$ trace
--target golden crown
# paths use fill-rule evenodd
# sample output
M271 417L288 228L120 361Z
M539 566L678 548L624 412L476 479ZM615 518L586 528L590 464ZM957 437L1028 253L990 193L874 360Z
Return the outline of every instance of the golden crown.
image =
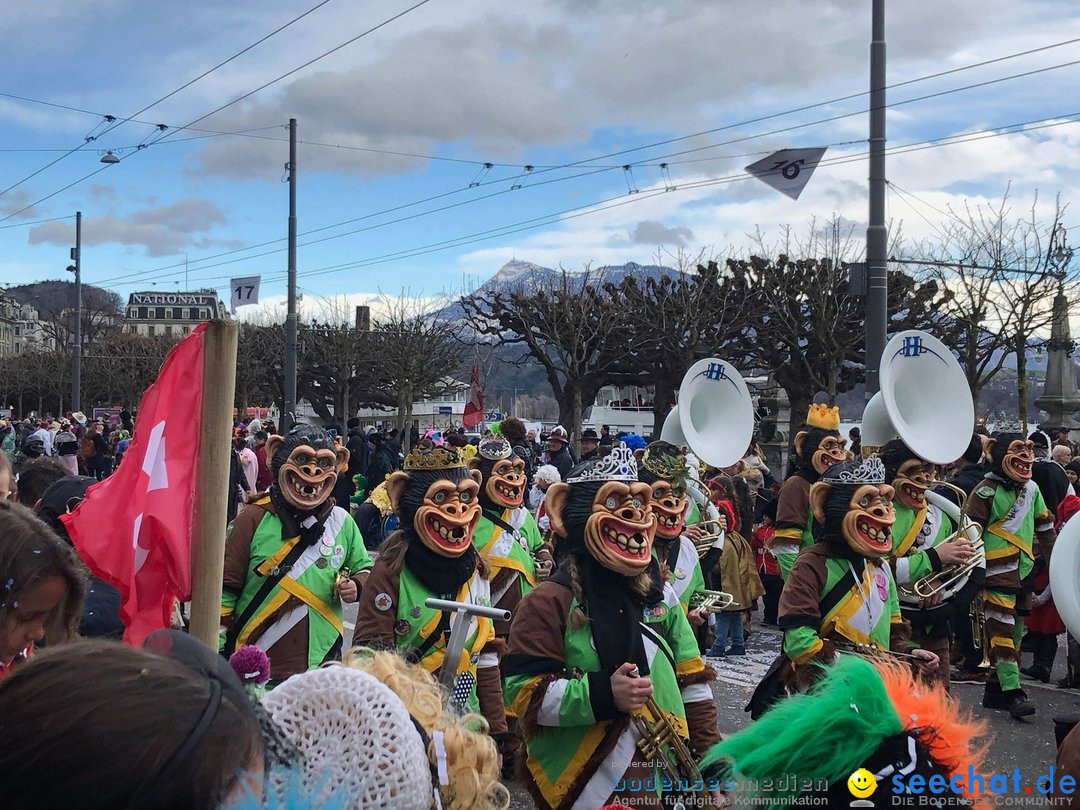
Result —
M688 474L687 462L684 454L667 452L662 448L654 443L646 447L642 454L640 464L648 471L662 479L674 485L682 485Z
M415 448L408 454L403 465L405 470L445 470L465 467L464 461L457 453L442 447L435 447L430 449Z
M839 430L840 422L839 410L837 406L830 406L815 403L810 405L806 421L807 426L813 428L819 428L827 430Z

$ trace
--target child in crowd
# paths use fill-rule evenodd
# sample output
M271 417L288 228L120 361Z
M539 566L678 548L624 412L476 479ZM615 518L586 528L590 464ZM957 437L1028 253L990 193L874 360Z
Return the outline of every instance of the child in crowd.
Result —
M754 551L756 567L764 589L764 623L775 626L777 621L779 599L783 584L778 561L768 547L768 542L775 532L775 523L777 512L777 501L775 498L768 501L762 509L762 523L752 533L751 545Z
M50 529L29 510L8 500L0 500L0 680L33 654L34 643L46 639L53 644L71 639L78 625L84 596L85 578L83 569L73 551L55 537ZM0 795L8 796L1 788ZM0 724L4 720L0 711Z

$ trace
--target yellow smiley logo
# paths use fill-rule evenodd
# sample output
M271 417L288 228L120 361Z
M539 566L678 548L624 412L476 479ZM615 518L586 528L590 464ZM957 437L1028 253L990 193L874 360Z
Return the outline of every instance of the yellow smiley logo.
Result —
M870 796L876 791L877 785L877 781L875 777L871 772L864 768L860 768L851 774L847 782L850 793L857 798L864 799Z

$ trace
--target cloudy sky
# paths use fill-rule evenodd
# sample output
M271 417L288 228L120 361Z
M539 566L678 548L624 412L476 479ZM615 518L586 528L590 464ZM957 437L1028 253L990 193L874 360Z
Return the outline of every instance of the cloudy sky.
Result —
M299 119L299 286L308 297L400 291L432 296L477 284L513 257L550 266L650 262L659 251L742 249L756 227L770 234L837 214L860 229L866 218L865 158L870 0L534 0L516 4L479 0L430 0L391 23L234 104L229 103L406 10L415 0L329 0L299 21L155 106L138 112L313 7L318 0L190 0L184 4L125 0L51 0L8 7L0 32L0 116L0 284L64 277L77 209L83 211L84 279L120 291L214 287L226 294L230 277L261 275L266 298L284 294L288 190L283 182L289 117ZM1073 203L1080 188L1074 168L1080 137L1079 113L1080 41L1049 48L1080 36L1080 6L1070 0L910 0L889 3L888 52L890 89L888 178L901 190L889 193L888 216L910 237L933 236L949 204L999 198L1008 183L1018 211L1035 198ZM829 145L825 160L798 202L745 177L742 168L778 148ZM1044 50L972 68L967 66L1037 48ZM105 149L119 155L119 164L100 164Z

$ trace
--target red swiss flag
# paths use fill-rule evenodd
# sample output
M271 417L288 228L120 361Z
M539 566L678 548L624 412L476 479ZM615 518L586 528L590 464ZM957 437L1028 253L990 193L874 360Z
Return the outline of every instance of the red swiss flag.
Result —
M203 383L203 365L206 324L200 324L168 353L156 381L144 393L139 405L134 435L118 469L107 479L90 487L85 498L71 514L61 516L77 551L94 575L119 589L121 596L120 616L126 626L124 641L138 647L152 631L169 626L174 598L189 599L191 590L190 549Z

